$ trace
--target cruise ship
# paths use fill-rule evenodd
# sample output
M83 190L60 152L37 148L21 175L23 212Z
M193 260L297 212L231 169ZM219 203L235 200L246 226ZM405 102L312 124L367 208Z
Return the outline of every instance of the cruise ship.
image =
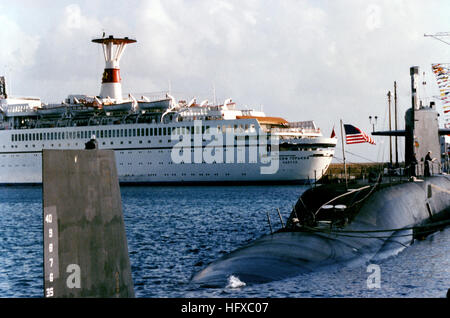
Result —
M42 149L84 149L87 142L95 137L99 149L112 149L115 153L120 184L229 183L309 183L320 179L325 173L333 157L337 139L324 137L313 121L290 122L282 118L266 116L264 112L250 109L239 109L233 100L228 99L221 103L211 103L206 100L199 102L195 99L188 101L174 98L169 92L159 95L135 97L129 93L127 97L122 96L119 62L126 45L137 41L127 38L108 37L91 40L102 45L106 65L102 78L101 90L99 96L69 95L61 104L45 104L38 98L12 97L8 95L5 78L0 77L0 184L38 184L42 182Z

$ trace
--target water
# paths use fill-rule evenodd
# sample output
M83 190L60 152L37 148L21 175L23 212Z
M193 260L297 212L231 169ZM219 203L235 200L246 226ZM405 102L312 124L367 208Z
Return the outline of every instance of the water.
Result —
M178 187L122 187L121 190L132 272L137 297L444 297L450 285L450 228L434 234L423 241L417 241L398 255L377 262L381 270L381 288L368 289L367 284L368 274L366 265L321 270L287 279L259 285L246 284L237 277L230 277L227 285L220 288L194 288L189 282L192 275L217 258L269 232L266 213L270 209L273 228L279 228L280 224L275 208L279 207L285 221L298 197L307 188L300 186L274 186ZM43 288L42 241L42 203L40 187L0 187L0 297L41 297Z

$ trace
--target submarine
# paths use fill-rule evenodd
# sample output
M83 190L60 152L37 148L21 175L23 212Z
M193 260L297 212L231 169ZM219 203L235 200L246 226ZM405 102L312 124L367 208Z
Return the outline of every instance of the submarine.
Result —
M350 189L347 184L324 184L309 188L299 198L292 210L285 226L271 234L265 235L242 247L223 256L192 276L191 283L203 287L225 287L230 277L237 277L247 284L266 283L326 268L348 266L376 262L397 254L415 241L444 228L450 224L450 176L442 172L442 166L438 164L429 176L424 177L424 171L416 158L424 158L429 151L440 154L439 136L450 134L450 129L439 129L438 114L433 103L428 106L419 105L417 94L418 67L413 65L410 69L412 97L412 106L405 113L405 129L401 130L373 132L372 135L405 137L405 176L397 178L394 182L383 182L381 174L366 184L352 184Z

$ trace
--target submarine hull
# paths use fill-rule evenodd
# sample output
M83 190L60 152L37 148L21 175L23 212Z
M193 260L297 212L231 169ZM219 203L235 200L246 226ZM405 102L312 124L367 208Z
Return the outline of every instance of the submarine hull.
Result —
M419 182L411 182L389 186L374 192L366 199L350 223L338 231L306 231L284 230L270 235L266 235L245 246L234 251L215 261L192 277L192 283L207 287L225 287L231 274L248 284L268 282L278 280L330 266L346 266L380 260L397 253L412 243L415 235L428 234L436 228L423 232L416 232L417 227L423 229L426 224L444 223L450 219L450 178L446 176L435 176Z

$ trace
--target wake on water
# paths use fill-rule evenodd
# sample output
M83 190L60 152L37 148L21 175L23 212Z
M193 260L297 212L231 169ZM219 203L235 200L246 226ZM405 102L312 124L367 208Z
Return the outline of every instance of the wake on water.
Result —
M228 279L228 286L227 284L226 288L236 289L234 288L240 288L246 286L246 283L241 281L237 276L231 275Z

